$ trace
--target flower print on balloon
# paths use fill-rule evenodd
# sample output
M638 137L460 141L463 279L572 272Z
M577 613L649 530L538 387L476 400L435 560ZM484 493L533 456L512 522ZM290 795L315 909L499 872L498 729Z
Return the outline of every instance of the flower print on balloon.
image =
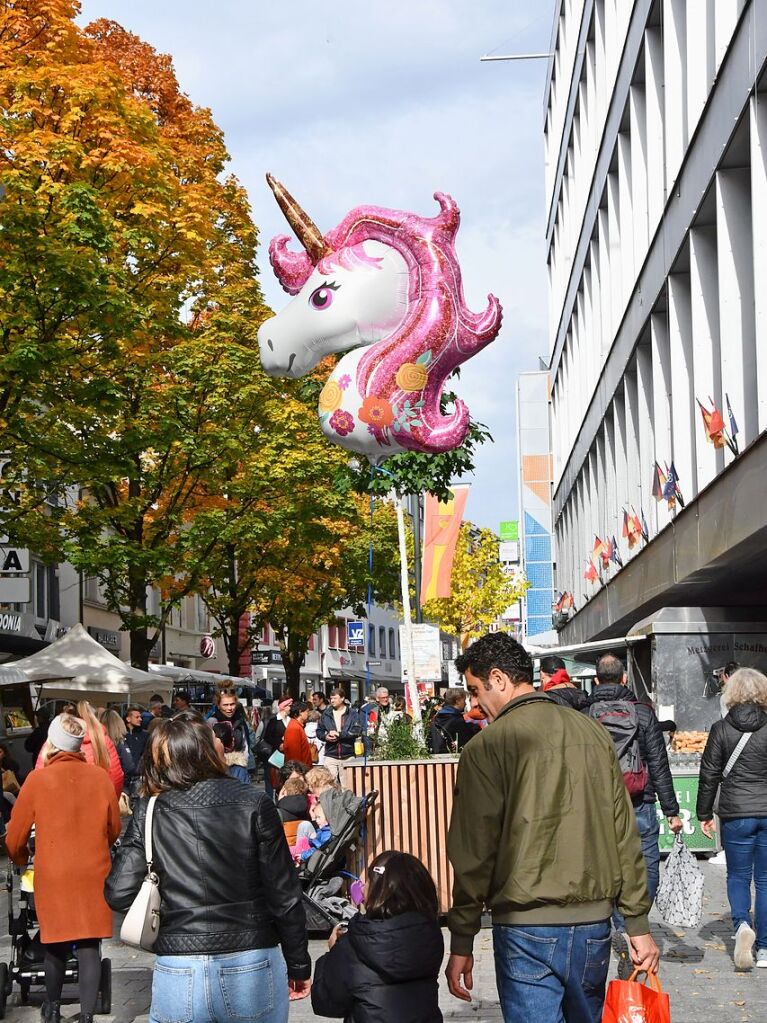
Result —
M323 431L330 440L377 463L399 451L443 452L461 445L470 422L468 410L460 399L446 412L439 404L445 382L455 369L492 341L501 329L501 307L492 294L484 311L476 314L466 306L454 243L460 220L458 208L448 195L434 194L441 211L433 218L371 206L357 207L324 236L282 185L267 174L274 195L304 249L290 252L286 235L271 240L270 261L283 288L295 297L282 311L261 326L258 337L263 368L271 375L300 378L330 354L342 356L321 392L318 411Z

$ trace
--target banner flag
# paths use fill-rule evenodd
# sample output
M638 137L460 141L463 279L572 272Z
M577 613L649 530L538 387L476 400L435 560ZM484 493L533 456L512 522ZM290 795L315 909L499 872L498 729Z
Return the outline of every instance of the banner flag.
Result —
M445 503L439 502L435 496L427 494L425 498L424 521L424 538L421 595L421 603L436 598L450 598L452 590L452 572L456 546L470 487L467 483L451 487L452 498Z

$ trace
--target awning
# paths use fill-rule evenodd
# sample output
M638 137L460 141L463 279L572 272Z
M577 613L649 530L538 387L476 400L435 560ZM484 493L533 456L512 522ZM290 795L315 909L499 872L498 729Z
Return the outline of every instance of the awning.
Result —
M575 656L580 653L595 652L633 645L647 638L643 635L634 635L583 643L550 647L529 645L525 646L529 654L534 657L543 657L552 655L563 656Z
M0 664L0 687L28 683L40 687L42 698L61 699L86 698L94 696L121 697L130 700L148 699L155 692L170 696L170 680L166 676L149 674L121 661L98 643L81 624L77 624L63 636L40 651L25 658L6 664Z

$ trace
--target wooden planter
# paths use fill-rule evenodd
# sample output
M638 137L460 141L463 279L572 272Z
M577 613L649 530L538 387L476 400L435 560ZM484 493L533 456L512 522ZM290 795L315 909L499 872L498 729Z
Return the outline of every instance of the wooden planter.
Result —
M366 865L380 852L392 849L412 854L424 863L436 883L441 913L446 913L451 905L453 874L447 856L447 833L451 816L458 761L457 756L437 756L428 760L394 761L348 761L344 764L346 784L357 795L361 796L375 789L379 794L374 810L369 817L357 870L363 878Z

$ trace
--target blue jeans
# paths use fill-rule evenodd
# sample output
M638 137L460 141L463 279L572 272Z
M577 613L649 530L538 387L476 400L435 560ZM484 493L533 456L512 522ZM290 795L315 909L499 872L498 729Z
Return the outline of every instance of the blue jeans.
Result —
M655 805L646 803L638 807L633 807L639 830L642 852L645 863L647 875L647 884L651 901L654 901L659 884L660 872L659 823ZM613 914L613 924L616 929L625 931L625 920L616 908Z
M497 985L505 1023L599 1023L602 1015L610 956L610 923L605 922L556 927L493 925L493 934Z
M153 981L149 1023L257 1023L287 1023L289 1004L288 982L286 965L279 947L215 955L157 956Z
M743 922L751 923L751 885L753 880L756 892L755 909L755 927L758 949L767 948L767 818L740 818L721 822L721 833L727 864L727 891L735 930Z

